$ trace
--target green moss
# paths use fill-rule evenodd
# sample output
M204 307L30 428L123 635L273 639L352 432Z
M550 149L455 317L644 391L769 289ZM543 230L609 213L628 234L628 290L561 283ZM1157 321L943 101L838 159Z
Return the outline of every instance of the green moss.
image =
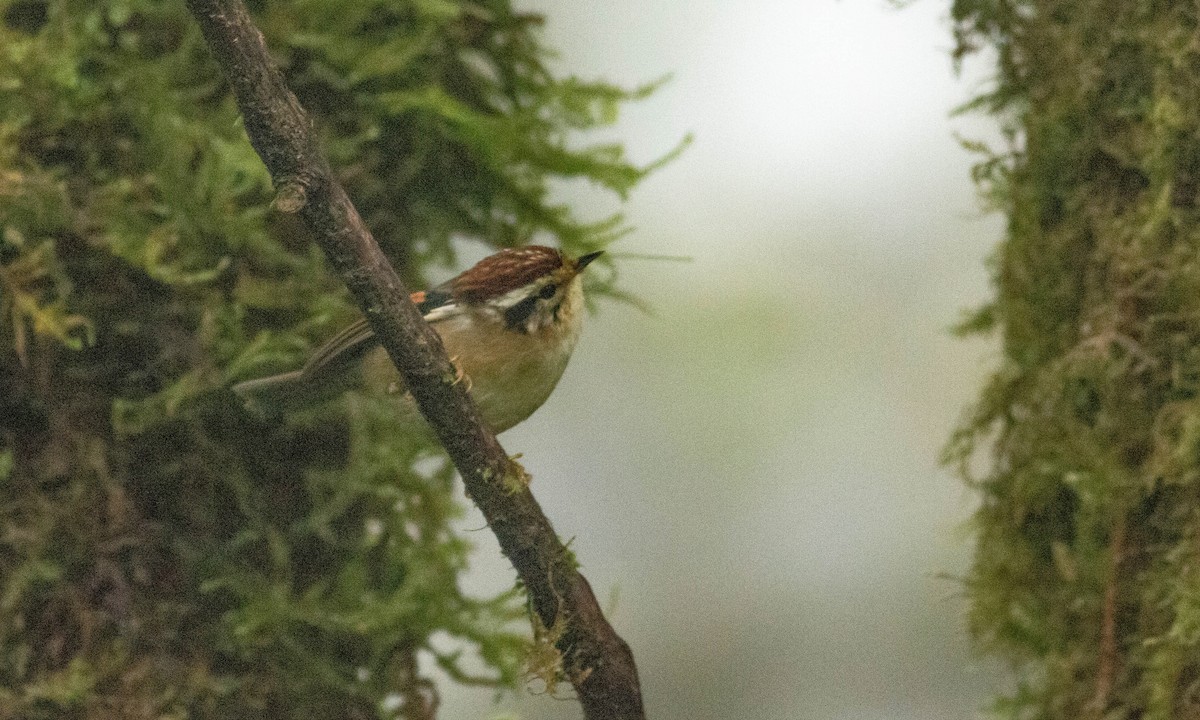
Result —
M1179 3L960 0L952 6L960 57L986 45L997 53L995 85L969 107L999 117L1009 146L987 150L975 174L985 198L1009 216L1008 234L993 256L994 299L962 325L964 330L999 333L1004 360L948 448L947 456L980 493L975 561L966 583L972 603L970 627L981 648L1013 661L1018 690L995 705L998 716L1018 718L1188 718L1200 710L1200 634L1192 631L1200 620L1200 552L1196 532L1200 516L1196 445L1200 416L1200 223L1200 52L1196 9Z
M246 139L226 88L182 2L107 0L89 3L0 0L0 717L237 717L396 716L385 696L427 691L415 672L415 655L428 652L454 679L509 688L519 682L528 642L509 628L523 614L518 597L473 598L457 587L470 547L448 525L460 510L448 465L424 473L431 451L399 433L385 408L363 399L271 425L246 416L226 387L230 381L292 366L356 312L295 219L271 209L275 189ZM617 145L582 146L576 132L612 121L620 104L648 93L551 74L536 32L541 18L516 12L508 2L293 1L252 4L269 45L314 123L356 205L408 282L421 287L428 266L456 264L454 239L505 247L550 235L572 253L603 244L624 230L620 217L586 220L548 199L548 184L558 177L586 178L622 197L648 170L628 164ZM456 650L430 648L433 634L457 639Z

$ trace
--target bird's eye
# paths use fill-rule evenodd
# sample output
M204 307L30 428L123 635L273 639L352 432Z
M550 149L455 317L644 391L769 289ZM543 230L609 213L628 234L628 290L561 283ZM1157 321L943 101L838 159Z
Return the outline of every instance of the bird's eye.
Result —
M547 285L540 290L537 297L546 300L553 298L557 291L557 285L552 283Z

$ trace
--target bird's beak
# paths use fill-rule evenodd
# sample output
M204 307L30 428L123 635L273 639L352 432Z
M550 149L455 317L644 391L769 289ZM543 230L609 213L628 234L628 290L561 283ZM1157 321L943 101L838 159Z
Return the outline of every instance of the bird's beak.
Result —
M591 252L580 257L576 261L576 273L582 272L587 265L604 253L604 251Z

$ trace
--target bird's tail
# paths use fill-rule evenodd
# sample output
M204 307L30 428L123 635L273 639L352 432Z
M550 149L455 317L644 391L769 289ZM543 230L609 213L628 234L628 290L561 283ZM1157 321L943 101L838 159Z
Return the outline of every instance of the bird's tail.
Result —
M248 410L262 417L278 417L288 412L304 408L313 404L310 392L305 392L308 381L299 369L289 372L248 380L234 384L231 389L241 398Z

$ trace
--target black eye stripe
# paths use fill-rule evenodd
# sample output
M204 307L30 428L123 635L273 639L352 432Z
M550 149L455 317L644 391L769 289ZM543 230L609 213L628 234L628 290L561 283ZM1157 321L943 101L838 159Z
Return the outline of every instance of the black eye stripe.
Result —
M543 287L534 295L527 297L513 305L504 312L505 323L511 329L526 332L525 325L537 308L538 300L549 300L557 294L558 284L551 283ZM554 312L557 313L557 307Z
M536 304L538 299L536 296L531 296L522 300L506 310L504 314L506 325L511 329L515 329L524 330L525 324L536 308Z

